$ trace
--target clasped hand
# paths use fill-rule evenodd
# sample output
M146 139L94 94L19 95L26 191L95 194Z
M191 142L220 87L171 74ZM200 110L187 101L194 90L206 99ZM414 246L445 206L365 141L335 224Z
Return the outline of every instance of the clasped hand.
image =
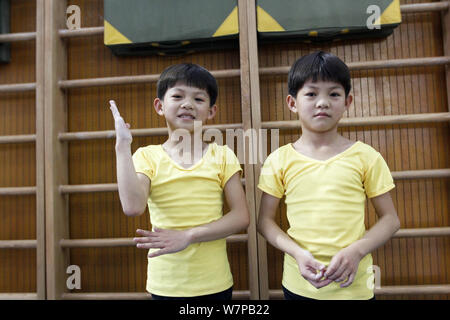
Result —
M164 254L173 253L180 251L186 248L191 242L188 230L172 230L166 229L154 228L154 231L151 231L139 229L135 232L143 237L137 237L133 239L136 244L136 248L146 249L150 249L154 248L161 249L156 251L149 254L148 257L151 258L159 256Z
M342 288L350 286L353 282L357 272L359 263L362 258L357 250L350 246L339 251L332 259L327 267L317 261L310 252L303 250L296 258L301 274L305 279L318 289L326 286L333 282L344 282L339 286Z

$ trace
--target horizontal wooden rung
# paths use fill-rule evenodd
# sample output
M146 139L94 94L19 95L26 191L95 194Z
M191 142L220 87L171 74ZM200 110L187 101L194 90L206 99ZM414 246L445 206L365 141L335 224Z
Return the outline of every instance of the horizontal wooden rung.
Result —
M20 33L14 33L0 34L0 43L9 42L17 42L22 41L35 40L36 38L36 32L24 32Z
M361 117L343 118L339 123L340 127L364 126L379 125L414 124L419 123L442 122L446 122L450 121L450 112L444 112L442 113L434 113L414 114ZM115 130L106 130L104 131L70 132L59 133L57 138L61 141L75 141L82 140L105 139L115 139ZM262 122L261 127L264 129L276 129L285 130L300 129L300 122L296 120L285 120L281 121L270 121ZM132 129L131 132L134 137L159 136L163 136L168 134L167 128L150 128L146 129ZM203 130L216 129L223 131L230 129L234 130L242 128L242 124L219 124L215 125L207 125L203 126Z
M104 27L103 26L100 26L96 27L90 27L71 30L67 29L62 29L58 30L58 33L61 38L77 37L84 36L103 35L104 31Z
M103 238L101 239L63 239L59 242L62 248L80 248L103 247L131 247L136 245L132 238ZM448 236L450 235L450 227L438 227L434 228L411 228L401 229L394 234L393 238L418 237L425 237ZM248 240L248 234L238 234L236 235L232 235L226 238L228 243L239 242L244 242Z
M109 192L118 191L118 188L117 183L109 183L107 184L94 184L72 185L60 185L59 188L59 192L62 194L86 193L99 192Z
M103 238L101 239L64 239L60 240L60 246L63 248L94 248L117 247L133 247L137 245L132 238ZM247 234L238 234L236 235L232 235L226 238L228 243L241 242L245 242L249 239Z
M424 3L408 4L400 5L400 9L402 14L413 13L419 13L437 11L444 11L448 10L449 6L449 2L447 1L441 1L443 2Z
M0 144L4 144L21 143L26 143L35 142L36 140L36 135L34 134L30 134L28 135L12 135L0 136Z
M450 169L431 169L429 170L421 170L399 171L393 171L392 175L395 180L412 179L439 178L445 178L450 177ZM89 193L94 192L114 192L118 190L117 183L108 183L106 184L93 184L71 185L60 185L59 190L61 194ZM245 178L241 178L241 183L245 186ZM0 189L0 195L2 194L2 187ZM4 189L11 189L9 188L3 188Z
M151 74L149 75L119 76L115 77L110 77L96 78L86 79L64 80L60 80L58 83L61 89L69 89L87 87L103 86L118 85L135 84L148 83L153 83L158 81L160 74ZM240 77L240 69L230 69L228 70L219 70L211 71L211 73L216 79L227 78Z
M392 175L395 180L418 179L439 178L446 178L450 177L450 169L432 169L428 170L418 170L400 171L396 171L392 172Z
M416 295L422 294L426 295L437 294L450 294L450 284L443 284L441 285L417 285L395 286L382 286L379 288L375 288L375 295L395 295L400 294L413 295L418 294Z
M397 68L406 67L421 67L428 66L445 65L450 63L450 56L441 56L439 57L433 57L413 58L401 59L379 60L370 61L352 62L347 63L347 65L351 71L375 69ZM291 67L289 66L282 66L278 67L268 67L260 68L259 71L260 75L264 76L267 75L287 75Z
M36 83L19 83L17 84L4 84L0 85L0 93L9 93L20 92L35 91L36 89Z
M4 196L23 195L27 195L36 194L36 187L34 186L30 186L32 187L1 187L0 190L0 196Z
M72 185L60 185L59 188L59 192L62 194L89 193L96 192L113 192L118 191L118 187L116 183L109 183L107 184L94 184ZM245 180L243 177L240 182L245 186Z
M105 131L98 131L76 132L67 132L58 134L58 139L61 141L94 140L93 139L115 139L115 130L107 130ZM162 128L133 129L131 131L133 137L161 136L164 136L168 134L168 129L166 127ZM229 129L235 130L243 127L243 126L240 122L235 124L226 124L206 125L202 127L203 131L211 129L216 129L221 131L225 131Z
M403 294L408 295L425 294L423 295L434 294L450 294L450 284L438 284L436 285L416 285L394 286L382 286L379 288L375 288L374 291L375 295L398 295ZM282 299L284 296L282 290L269 290L269 297L273 299Z
M450 227L435 227L433 228L406 228L398 230L393 236L393 238L402 238L423 237L431 237L446 236L450 236Z
M450 57L444 56L439 57L431 57L419 58L401 59L383 60L356 62L351 62L347 64L350 70L374 69L407 67L444 65L450 63ZM133 84L157 82L160 74L152 74L150 75L145 75L123 76L98 78L66 80L60 80L58 83L61 89L67 89L87 87L116 85ZM287 74L291 66L285 66L283 67L276 67L260 68L258 72L262 75L268 75ZM210 71L217 79L224 78L240 77L240 69L230 69L228 70L222 70Z
M36 248L37 244L37 240L0 240L0 249L23 249Z
M338 126L341 127L366 126L379 125L389 125L410 124L425 123L446 122L450 122L450 112L445 112L441 113L431 113L415 114L393 115L376 116L358 117L343 118L339 121ZM285 130L300 129L301 127L299 120L285 120L283 121L266 121L261 124L262 128L269 129L276 129Z
M37 300L38 298L37 293L0 293L0 300Z

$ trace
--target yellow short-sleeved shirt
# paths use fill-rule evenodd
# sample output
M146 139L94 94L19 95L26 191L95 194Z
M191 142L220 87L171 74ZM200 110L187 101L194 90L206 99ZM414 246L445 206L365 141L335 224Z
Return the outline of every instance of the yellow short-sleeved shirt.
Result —
M148 201L151 222L154 227L166 229L185 229L209 223L223 217L223 189L229 178L242 169L236 156L227 146L219 146L215 143L211 143L202 159L189 169L185 169L173 161L166 153L161 145L152 145L140 148L133 154L133 160L136 172L145 174L152 181ZM196 243L190 245L182 251L148 259L147 283L146 288L148 292L163 296L184 297L204 295L218 292L228 289L233 285L233 281L227 255L225 238L213 241Z
M285 200L289 224L288 235L314 256L317 261L327 266L334 255L365 235L364 212L366 195L370 198L383 194L395 187L389 168L380 153L368 145L358 141L341 153L325 161L312 159L297 152L291 144L280 147L267 158L262 169L258 186L262 191L279 198L286 196ZM325 287L317 289L301 276L296 260L285 253L282 285L287 289L299 295L316 299L369 299L373 297L372 255L368 254L360 262L354 282L348 288L340 288L340 283L332 283Z

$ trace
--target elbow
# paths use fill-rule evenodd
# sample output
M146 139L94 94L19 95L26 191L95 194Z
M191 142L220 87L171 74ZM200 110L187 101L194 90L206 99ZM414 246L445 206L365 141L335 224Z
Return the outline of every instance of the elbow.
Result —
M261 218L258 218L258 221L256 226L257 232L259 232L262 236L264 233L263 222Z
M400 221L397 215L396 214L394 220L393 224L394 232L395 233L399 230L401 226Z
M248 210L243 214L240 214L240 215L238 220L236 220L236 232L242 231L243 230L247 230L250 224L250 218Z
M126 207L127 208L123 208L123 211L126 216L130 217L134 217L139 216L145 211L145 206L144 208L140 208Z
M237 229L240 229L237 231L247 230L250 224L250 218L249 213L247 210L244 215L243 213L240 217Z
M247 230L250 225L250 217L248 211L247 214L246 214L244 219L243 220L242 225L242 229L243 229Z
M124 210L124 214L128 217L134 217L138 216L142 214L142 212L130 210Z

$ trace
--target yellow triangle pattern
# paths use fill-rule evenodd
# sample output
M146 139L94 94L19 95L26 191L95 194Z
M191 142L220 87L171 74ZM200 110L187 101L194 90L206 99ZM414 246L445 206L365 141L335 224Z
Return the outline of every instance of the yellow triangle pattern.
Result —
M121 44L132 43L132 41L131 41L121 33L113 26L105 20L104 21L104 44L107 45Z
M219 27L215 32L212 37L217 37L230 35L239 33L238 13L238 9L237 6L236 6L229 15Z
M377 20L375 21L374 25L392 24L397 23L401 23L401 19L400 2L399 0L393 0L391 3L385 10Z
M257 5L257 28L259 32L268 32L285 31L285 29L268 13L261 7Z

